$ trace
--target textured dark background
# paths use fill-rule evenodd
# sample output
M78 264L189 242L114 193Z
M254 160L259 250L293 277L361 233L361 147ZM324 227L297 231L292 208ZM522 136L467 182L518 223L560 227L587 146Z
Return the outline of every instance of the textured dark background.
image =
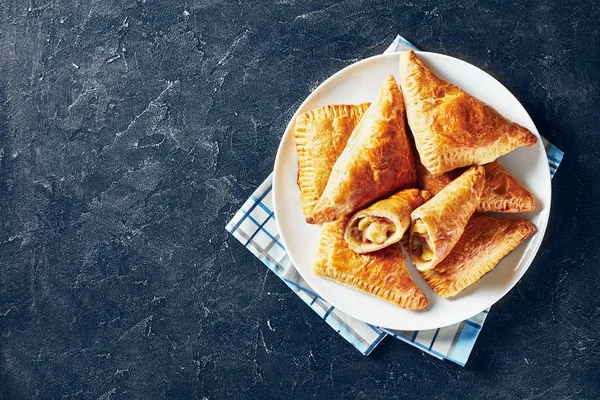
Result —
M598 127L600 43L598 2L563 1L495 2L346 1L340 3L286 0L265 2L96 0L3 0L0 4L0 390L1 399L252 398L407 398L495 397L500 398L598 398L600 394L600 327L598 254L600 142ZM510 294L493 308L466 368L435 359L398 341L386 339L369 358L361 355L333 331L223 229L227 221L271 170L282 131L299 103L325 78L355 61L382 52L398 32L424 49L462 58L486 70L501 81L523 102L541 132L567 154L554 180L551 220L542 248L531 269Z

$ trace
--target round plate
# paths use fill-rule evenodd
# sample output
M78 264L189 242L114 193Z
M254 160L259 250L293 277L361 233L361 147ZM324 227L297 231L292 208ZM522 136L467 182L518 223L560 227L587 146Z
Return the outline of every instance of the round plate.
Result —
M312 270L320 236L320 225L307 225L301 208L300 193L297 183L297 156L294 137L295 119L298 114L329 104L356 104L373 100L386 75L393 74L399 82L399 53L391 53L369 58L354 64L340 71L321 84L301 105L288 125L280 145L275 163L273 188L275 216L280 235L289 256L301 275L314 290L329 303L356 319L378 326L402 330L420 330L437 328L453 324L469 318L486 309L503 297L521 278L532 262L540 246L548 221L551 199L550 177L547 157L541 140L533 147L517 149L499 159L500 163L532 192L536 199L537 207L534 212L513 215L504 213L503 218L527 218L539 228L537 232L501 261L496 268L451 300L439 297L431 290L407 257L407 266L414 281L423 291L429 300L429 306L424 310L417 312L403 309L376 297L317 276ZM539 137L536 127L519 101L500 83L484 71L462 60L435 53L417 52L418 56L439 76L456 84L471 94L492 106L506 117L526 127Z

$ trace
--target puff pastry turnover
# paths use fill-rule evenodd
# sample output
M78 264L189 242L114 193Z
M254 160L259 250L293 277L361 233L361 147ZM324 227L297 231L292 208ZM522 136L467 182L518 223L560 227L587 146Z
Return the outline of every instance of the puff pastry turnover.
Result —
M536 136L525 128L505 118L495 110L458 87L440 78L421 62L413 51L409 50L400 54L400 82L406 103L407 119L415 139L415 144L422 163L434 176L465 166L488 163L520 146L534 146L537 142Z
M486 180L482 196L477 211L480 212L497 212L512 213L530 211L535 210L535 200L532 194L498 162L496 161L484 165Z
M374 204L365 209L358 212L352 216L346 225L344 238L350 249L357 253L368 253L384 248L400 241L404 234L410 226L411 221L410 214L413 210L421 205L431 197L429 193L415 189L406 189Z
M313 207L323 192L335 162L345 147L351 134L370 104L366 103L358 105L330 105L300 114L296 119L295 126L295 138L298 157L298 184L300 189L302 208L308 223L314 222L312 215Z
M433 196L438 193L451 182L460 175L463 171L459 169L443 173L436 176L430 173L422 164L419 160L416 161L417 177L417 188L430 192Z
M535 209L535 200L532 194L498 162L494 162L483 165L485 172L485 183L478 208L476 212L489 212L512 213L531 211ZM435 176L430 173L424 166L417 161L417 188L427 191L434 195L438 193L461 173L465 169L461 168Z
M324 191L313 209L313 218L316 223L331 221L352 213L375 201L401 189L415 187L416 175L413 152L405 130L404 116L405 112L402 94L393 76L389 75L384 81L375 100L367 110L352 134L345 148L335 163Z
M523 241L536 231L535 225L527 220L499 219L481 215L474 215L468 223L462 236L450 254L433 269L422 273L423 277L434 291L442 297L448 297L455 296L464 289L478 280L485 274L494 269L498 262L513 250Z
M468 221L477 208L485 182L485 175L484 168L480 166L473 166L445 187L429 201L416 209L411 214L411 226L409 242L407 250L417 269L424 271L429 270L442 261L450 252L461 236Z
M398 246L394 245L372 253L360 255L349 249L343 237L345 228L349 218L344 217L336 221L323 224L319 248L316 257L314 272L318 275L330 279L389 301L402 308L417 310L425 308L428 303L427 298L413 281L406 267L404 255Z

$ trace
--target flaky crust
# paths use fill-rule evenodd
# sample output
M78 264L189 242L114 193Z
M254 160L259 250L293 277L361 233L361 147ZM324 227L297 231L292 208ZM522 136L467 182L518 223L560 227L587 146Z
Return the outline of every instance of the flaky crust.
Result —
M484 165L486 178L484 189L477 212L497 212L512 213L530 211L535 210L535 200L532 194L515 178L503 167L496 161Z
M382 249L400 241L405 232L411 225L410 215L412 211L421 205L432 196L427 192L416 189L405 189L358 212L352 216L346 225L344 238L350 249L359 254L372 252ZM389 237L385 242L380 244L369 242L364 244L361 236L356 236L357 231L356 227L361 219L368 216L388 218L396 227L395 233Z
M477 208L485 182L485 175L484 168L480 166L473 166L449 184L430 200L411 213L411 225L417 220L421 220L427 230L431 243L434 256L432 260L424 262L414 255L410 245L407 250L416 268L422 271L429 270L442 261L450 252L461 236L468 221ZM413 231L410 234L412 242Z
M327 278L387 300L400 307L413 310L420 310L427 306L428 300L421 290L416 286L407 270L403 253L397 245L391 246L373 253L359 255L349 249L343 238L344 230L349 217L345 217L337 221L323 224L320 243L315 262L314 271L317 275Z
M512 251L523 241L536 231L535 225L527 220L499 219L481 215L474 215L468 223L462 236L450 254L433 269L422 273L423 277L434 291L442 297L448 297L455 296L464 289L478 280L485 274L495 268L499 261Z
M323 192L334 164L345 147L352 132L371 103L365 103L357 105L329 105L300 114L296 119L295 126L295 138L298 157L298 183L301 193L302 209L308 223L314 222L312 215L313 207Z
M512 213L531 211L535 209L535 200L532 194L497 161L483 165L485 172L485 185L481 197L477 212L489 212ZM435 176L433 175L417 160L417 188L425 190L435 195L440 191L459 175L465 169L461 168Z
M416 177L414 158L405 129L404 115L405 111L402 94L393 76L389 75L384 81L376 99L367 110L352 134L345 148L335 164L323 193L313 209L313 218L316 223L331 221L352 213L368 205L401 189L415 187Z
M463 172L461 169L446 172L436 176L432 174L423 166L419 159L416 160L417 180L417 186L419 189L427 191L434 195L438 193Z
M476 164L480 165L488 163L520 146L534 146L537 142L536 136L525 128L505 118L495 110L458 87L438 77L418 59L413 50L400 53L400 82L406 103L407 119L415 139L415 144L422 163L434 176L465 166Z

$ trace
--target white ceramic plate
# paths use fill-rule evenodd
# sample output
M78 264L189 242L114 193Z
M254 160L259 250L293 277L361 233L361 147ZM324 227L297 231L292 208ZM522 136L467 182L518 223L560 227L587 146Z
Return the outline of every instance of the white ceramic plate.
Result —
M387 74L392 74L399 80L399 54L395 53L372 57L354 64L338 72L323 83L303 102L290 122L282 139L275 162L273 191L276 220L282 240L292 261L301 275L315 291L327 301L352 317L379 326L403 330L420 330L438 328L459 322L475 315L501 299L521 278L532 262L539 248L547 225L551 200L551 189L548 162L541 140L536 147L516 149L498 160L535 195L537 206L534 212L514 215L506 214L503 218L525 218L530 220L539 228L536 233L500 262L496 268L452 300L440 298L430 289L411 262L407 259L408 268L413 279L429 298L429 305L425 310L417 312L402 309L376 297L349 288L315 275L312 270L320 236L320 226L306 223L301 209L300 194L297 184L297 157L294 139L294 122L297 114L329 104L348 104L372 101ZM519 101L500 83L484 71L464 61L436 53L417 52L418 56L440 76L456 84L471 94L491 105L508 118L528 128L539 137L536 127Z

